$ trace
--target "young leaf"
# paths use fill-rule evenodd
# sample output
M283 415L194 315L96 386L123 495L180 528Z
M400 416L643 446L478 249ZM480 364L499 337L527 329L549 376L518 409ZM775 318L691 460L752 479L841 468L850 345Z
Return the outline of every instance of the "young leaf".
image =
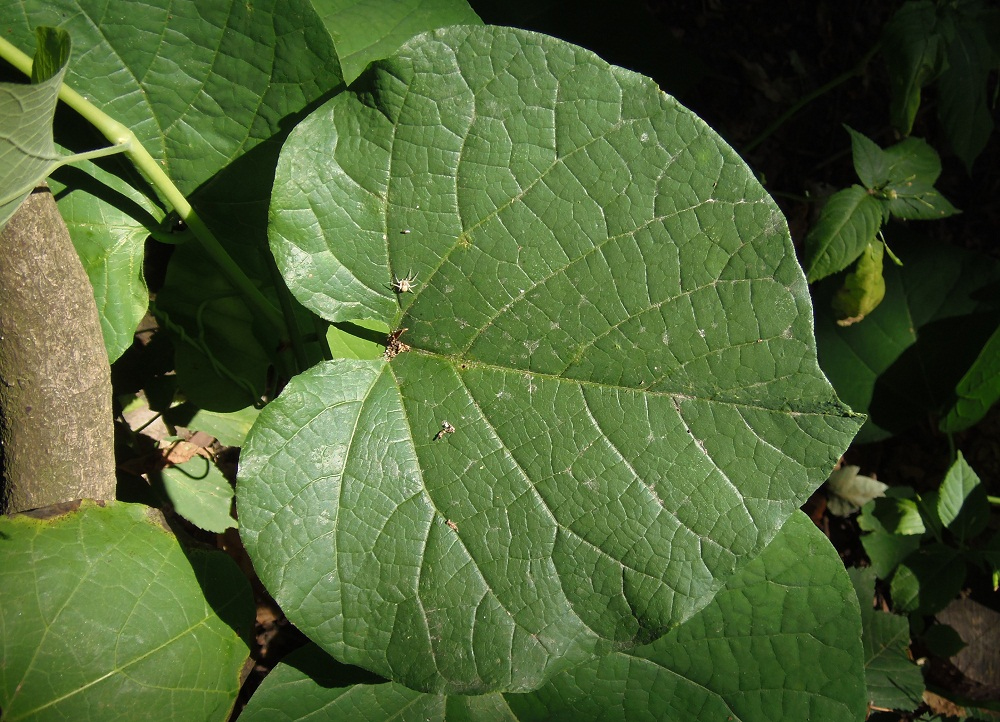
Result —
M955 535L959 542L964 544L984 530L989 522L990 507L986 491L977 475L967 463L959 451L958 457L949 470L941 486L937 506L938 514L943 526Z
M226 554L194 548L185 549L140 505L84 502L77 510L52 518L0 517L0 542L4 558L0 570L0 650L4 672L0 677L0 703L6 719L142 720L225 719L236 698L255 613L247 580Z
M849 188L842 189L829 198L822 210L818 221L809 232L805 240L805 258L804 263L810 283L843 270L853 262L873 243L884 220L883 204L860 185L853 185Z
M380 317L399 333L384 361L331 361L300 375L261 414L244 447L238 497L242 534L261 578L299 628L335 656L419 689L455 692L531 689L593 654L650 641L699 611L738 568L758 554L797 505L821 482L860 422L835 399L813 359L809 297L781 215L743 162L707 126L645 79L555 39L512 29L460 27L418 36L301 124L284 145L272 202L271 243L288 284L304 304L330 320ZM392 281L415 276L414 287L403 291Z
M747 722L769 722L776 719L821 719L827 722L847 722L863 718L865 702L861 631L848 578L833 548L801 513L795 513L764 552L734 577L705 609L680 628L653 643L628 652L617 651L562 674L534 693L472 696L426 694L374 679L360 670L339 665L313 645L292 654L267 677L240 716L246 722L305 719L321 713L326 720L461 719L486 722L498 720L580 721L593 719L686 721L735 718Z
M937 192L934 185L941 171L940 159L936 151L923 140L910 137L884 151L890 162L889 179L882 192L888 200L888 212L896 218L918 220L933 220L949 216L958 212L951 203Z
M885 282L882 274L883 266L884 244L878 239L869 244L859 257L855 269L848 274L833 300L832 307L837 316L837 325L842 326L849 326L862 320L882 302L885 294Z
M869 191L882 188L888 181L890 177L890 156L871 139L849 127L845 127L851 137L853 162L855 170L862 183Z
M1000 397L1000 325L985 343L975 361L958 383L955 389L956 400L948 413L941 421L939 427L944 433L955 433L970 427L982 419L990 408Z
M71 52L71 38L64 29L43 26L35 28L35 35L37 42L37 47L31 69L31 82L34 86L62 75L68 64Z
M907 618L875 610L872 602L874 595L874 575L871 569L850 568L848 572L853 583L861 609L866 676L869 702L873 705L889 709L913 710L920 704L924 688L923 678L919 667L914 664L909 654L910 635Z

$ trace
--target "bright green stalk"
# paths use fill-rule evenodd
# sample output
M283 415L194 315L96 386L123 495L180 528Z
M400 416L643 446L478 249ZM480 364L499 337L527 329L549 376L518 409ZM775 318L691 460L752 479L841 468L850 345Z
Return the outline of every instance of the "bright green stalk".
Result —
M183 195L139 141L129 128L111 118L63 82L59 92L59 98L94 126L117 148L122 148L129 158L184 222L225 276L282 336L287 336L287 328L283 316L253 283L232 259L197 214ZM26 75L31 76L32 59L6 40L0 36L0 56Z

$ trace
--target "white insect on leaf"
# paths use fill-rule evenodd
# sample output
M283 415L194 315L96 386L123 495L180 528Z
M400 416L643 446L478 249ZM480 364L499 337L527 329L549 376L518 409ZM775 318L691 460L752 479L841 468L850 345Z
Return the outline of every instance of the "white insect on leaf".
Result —
M417 277L418 276L412 273L399 279L394 276L391 285L394 292L398 294L401 294L413 291Z

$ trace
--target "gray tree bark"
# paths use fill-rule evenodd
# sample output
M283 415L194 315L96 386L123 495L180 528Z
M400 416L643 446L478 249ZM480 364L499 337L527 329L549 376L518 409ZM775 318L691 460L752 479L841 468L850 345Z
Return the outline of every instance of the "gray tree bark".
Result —
M92 288L48 188L37 188L0 232L0 455L3 487L0 491L0 511L10 513L47 506L79 498L114 499L115 477L110 371Z

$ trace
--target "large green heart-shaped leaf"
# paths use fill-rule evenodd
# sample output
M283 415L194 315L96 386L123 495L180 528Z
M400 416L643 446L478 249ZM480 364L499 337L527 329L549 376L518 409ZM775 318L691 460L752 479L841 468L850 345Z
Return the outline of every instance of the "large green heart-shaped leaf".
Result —
M79 509L52 519L0 518L0 700L5 720L71 719L76 720L225 720L236 698L253 622L253 606L249 586L236 565L222 552L183 548L176 538L149 516L151 510L140 505L112 503L103 508L85 501Z
M734 577L706 608L680 628L650 645L627 652L616 652L562 674L534 694L463 697L425 694L364 678L358 670L337 665L311 645L271 671L240 717L247 722L285 720L443 720L457 718L487 722L498 720L687 720L738 719L747 722L817 719L826 722L846 722L863 719L866 702L859 613L846 572L833 547L804 515L796 513L762 554Z
M329 319L381 318L400 331L384 359L331 361L299 376L261 414L244 447L238 498L242 534L260 576L293 621L331 654L416 688L460 693L535 689L552 675L596 653L651 641L703 608L731 575L761 551L789 515L823 479L860 424L838 400L815 362L809 297L781 214L735 153L701 121L645 79L553 38L511 29L463 27L418 36L299 126L284 147L272 200L271 244L289 285L303 304ZM415 273L410 292L391 284Z

